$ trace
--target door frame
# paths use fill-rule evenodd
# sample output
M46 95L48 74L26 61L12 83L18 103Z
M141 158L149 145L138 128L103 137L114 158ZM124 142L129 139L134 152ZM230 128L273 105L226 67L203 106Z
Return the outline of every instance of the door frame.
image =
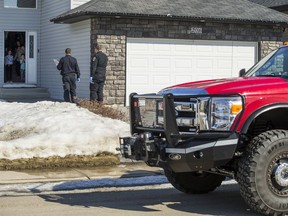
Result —
M4 79L5 75L5 65L3 61L3 88L4 87L35 87L37 83L38 52L37 43L38 38L37 37L37 31L21 30L4 30L3 33L4 37L3 38L3 60L6 55L6 48L5 50L6 44L6 39L5 37L6 33L13 32L21 32L25 33L25 63L26 61L25 68L25 82L21 82L5 83Z

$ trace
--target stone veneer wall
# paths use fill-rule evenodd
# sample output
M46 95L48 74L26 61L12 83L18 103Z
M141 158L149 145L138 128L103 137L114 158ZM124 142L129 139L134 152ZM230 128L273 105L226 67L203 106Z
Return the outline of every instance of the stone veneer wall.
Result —
M104 89L104 102L111 104L124 104L125 92L125 82L126 78L125 73L126 69L125 64L126 66L126 37L122 35L97 35L91 37L93 46L96 42L100 44L102 48L102 51L106 53L108 57L108 62L106 74L106 79ZM93 55L94 50L93 48L92 55Z
M272 51L280 47L283 43L284 42L270 41L261 41L260 44L261 49L260 52L260 59L264 57Z
M92 48L97 42L103 46L103 51L108 54L109 59L106 82L104 90L104 100L109 104L124 104L125 98L126 62L126 37L134 37L179 39L202 40L218 40L241 41L258 41L263 49L260 53L261 57L265 55L271 49L278 46L282 38L283 29L281 27L269 26L265 26L253 24L233 24L221 23L199 22L164 20L142 19L102 18L93 18L91 24L91 56L94 50Z

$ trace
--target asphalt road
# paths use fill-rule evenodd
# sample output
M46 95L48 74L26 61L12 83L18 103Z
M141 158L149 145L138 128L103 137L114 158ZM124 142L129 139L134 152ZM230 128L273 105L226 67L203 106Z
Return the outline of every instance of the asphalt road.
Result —
M85 216L93 216L97 215L106 216L125 216L144 216L148 215L155 216L181 216L187 215L191 216L202 215L241 216L256 216L257 214L249 209L249 208L244 202L239 193L239 189L237 184L233 184L223 185L213 192L208 194L200 195L189 195L181 193L168 184L156 185L112 188L114 187L104 188L79 190L65 191L53 191L37 194L33 193L27 194L16 193L12 196L4 196L0 197L0 216L54 216Z

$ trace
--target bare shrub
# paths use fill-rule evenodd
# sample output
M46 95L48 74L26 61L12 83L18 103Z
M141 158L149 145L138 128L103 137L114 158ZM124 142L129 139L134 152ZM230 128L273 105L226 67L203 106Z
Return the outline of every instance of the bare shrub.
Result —
M108 117L114 119L122 120L123 121L127 121L127 113L124 112L118 109L102 103L99 103L95 101L85 100L81 100L80 102L79 100L78 106L88 109L89 111L102 116L104 117Z

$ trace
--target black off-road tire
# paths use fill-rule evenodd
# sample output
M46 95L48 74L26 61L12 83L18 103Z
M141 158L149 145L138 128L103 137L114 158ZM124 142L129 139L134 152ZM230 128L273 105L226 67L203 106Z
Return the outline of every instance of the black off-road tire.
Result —
M185 193L192 194L200 194L207 193L213 191L219 186L220 186L222 182L225 178L225 176L204 172L200 174L195 172L177 173L164 169L165 174L169 182L178 190Z
M263 133L254 138L248 146L242 158L239 162L239 169L236 176L240 186L240 192L245 201L253 210L266 215L285 215L288 211L288 131L282 130L271 130Z

